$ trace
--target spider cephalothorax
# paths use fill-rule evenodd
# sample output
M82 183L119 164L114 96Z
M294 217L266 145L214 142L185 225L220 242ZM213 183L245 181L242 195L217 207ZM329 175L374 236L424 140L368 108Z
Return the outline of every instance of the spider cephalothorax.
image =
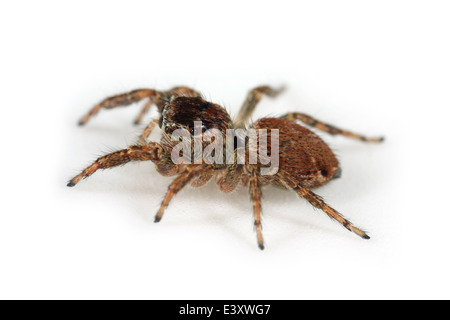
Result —
M184 87L177 87L167 91L158 91L151 89L142 89L104 99L84 116L79 123L83 125L100 110L126 105L147 98L147 102L135 122L139 123L152 104L156 105L160 113L160 117L151 121L143 131L137 144L99 158L95 162L69 181L68 186L73 186L99 169L111 168L132 161L152 161L159 173L165 176L177 176L170 185L155 218L155 223L160 221L166 208L175 194L188 184L197 187L203 186L214 177L221 191L230 192L236 189L239 184L248 187L253 207L258 246L263 250L264 244L261 228L261 188L268 184L292 190L348 229L365 239L370 239L366 233L352 224L311 190L324 184L332 179L340 176L341 171L337 160L333 152L317 134L297 123L298 121L315 128L333 135L341 135L367 142L381 142L383 138L368 138L324 123L302 113L290 113L278 118L264 118L256 121L248 128L249 120L257 104L264 94L273 97L283 91L264 86L251 89L234 122L222 106L204 100L199 93L192 89ZM157 123L162 131L160 143L146 141ZM250 133L243 138L234 132L247 129ZM253 152L260 152L255 155L252 159ZM238 156L242 150L244 156Z
M202 147L200 151L202 151L207 147L208 143L207 139L203 139L205 134L213 132L217 133L224 137L228 130L232 129L232 121L226 110L218 104L214 104L207 101L200 97L181 96L179 97L173 97L168 103L164 104L160 111L161 116L158 122L162 132L161 144L167 153L172 153L174 146L184 137L188 136L192 148L191 152L194 153L195 140L200 140ZM177 138L174 138L174 133L178 134Z
M232 128L232 121L226 110L220 105L209 102L200 97L195 97L181 96L173 99L164 105L161 111L162 121L167 123L176 124L188 128L192 128L194 121L201 121L205 129L217 129L225 133L226 129Z

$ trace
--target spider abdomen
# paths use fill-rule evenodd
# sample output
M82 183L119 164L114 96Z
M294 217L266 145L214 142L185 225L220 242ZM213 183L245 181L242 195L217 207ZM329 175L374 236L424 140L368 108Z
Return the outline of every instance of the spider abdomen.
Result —
M279 129L279 169L286 172L305 187L312 188L320 186L331 180L338 170L338 160L328 145L316 134L310 130L294 122L277 118L261 118L254 125L254 129L267 129L267 137L268 149L270 152L271 134L270 129Z

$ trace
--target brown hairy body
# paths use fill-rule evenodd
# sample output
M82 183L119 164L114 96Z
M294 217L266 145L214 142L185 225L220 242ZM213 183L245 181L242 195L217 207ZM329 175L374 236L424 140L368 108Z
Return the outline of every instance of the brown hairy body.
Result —
M213 178L222 192L232 192L239 184L248 187L253 207L253 214L259 248L264 249L264 242L261 229L261 209L262 187L269 184L295 191L300 196L351 231L365 239L370 239L366 233L352 224L338 212L327 204L311 190L324 184L332 179L341 176L338 161L329 146L315 133L297 123L297 121L333 135L339 134L365 142L381 142L383 138L370 138L341 129L317 120L303 113L289 113L279 118L261 118L249 127L256 130L267 129L268 155L277 148L279 155L279 162L276 172L271 175L262 175L260 171L268 166L259 160L255 164L248 160L249 143L246 139L243 148L246 154L245 162L239 164L237 155L232 163L187 163L178 164L173 161L172 154L173 149L178 142L174 140L173 133L178 129L185 129L194 141L205 131L212 129L219 130L225 137L227 130L247 128L252 114L257 104L264 95L276 97L283 89L276 90L267 86L260 86L250 91L234 122L224 108L219 105L204 100L198 92L186 87L177 87L167 91L158 91L151 89L141 89L108 98L96 105L80 120L79 124L83 125L102 109L110 109L131 104L144 99L148 99L134 123L139 123L152 105L156 105L160 113L160 117L149 122L141 135L137 144L99 158L79 174L69 181L68 186L72 187L98 170L114 167L132 161L152 161L161 175L168 176L176 176L170 185L155 217L155 222L159 222L162 218L165 210L176 193L189 184L194 187L201 187ZM146 141L157 124L162 129L162 136L159 143ZM279 144L275 146L271 144L272 133L274 129L278 130ZM200 133L194 125L194 121L201 121L202 125ZM235 142L234 147L235 156L240 150ZM202 151L209 144L202 140ZM189 151L195 156L194 147ZM224 152L227 146L224 140L223 146ZM258 139L258 146L262 143Z

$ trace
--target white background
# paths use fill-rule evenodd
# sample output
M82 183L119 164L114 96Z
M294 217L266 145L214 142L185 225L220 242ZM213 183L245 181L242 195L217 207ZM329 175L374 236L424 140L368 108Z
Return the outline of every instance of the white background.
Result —
M385 299L450 298L448 231L450 212L448 204L448 121L450 102L450 5L444 1L275 1L76 1L2 2L0 9L1 152L0 275L0 298L228 299ZM370 135L385 135L386 142L376 145L320 134L339 155L344 176L315 191L373 238L368 241L361 240L292 193L272 188L263 189L265 251L257 249L249 192L243 188L230 195L221 194L213 182L202 189L186 188L175 197L158 225L152 221L171 178L159 177L151 163L135 163L98 173L73 188L64 187L69 179L100 155L133 144L142 128L131 125L140 108L136 105L100 113L83 129L75 124L86 111L104 97L140 87L166 89L176 85L191 85L235 115L249 88L260 84L287 85L288 91L276 100L263 99L254 117L301 111L343 128Z

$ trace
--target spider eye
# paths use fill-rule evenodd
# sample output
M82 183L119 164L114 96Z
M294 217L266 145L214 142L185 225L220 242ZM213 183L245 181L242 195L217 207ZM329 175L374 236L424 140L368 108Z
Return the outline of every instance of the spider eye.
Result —
M158 111L162 114L163 114L166 107L167 107L168 103L167 102L162 105L164 106L162 106L160 111Z
M162 128L163 121L163 117L161 115L158 122L159 128Z
M168 134L169 133L169 129L168 126L165 126L165 133Z
M196 126L195 126L191 128L190 127L190 131L191 135L195 136L201 134L206 131L206 128L203 124L200 129Z
M205 131L205 127L203 125L200 129L196 127L190 128L190 133L195 136L201 134Z

